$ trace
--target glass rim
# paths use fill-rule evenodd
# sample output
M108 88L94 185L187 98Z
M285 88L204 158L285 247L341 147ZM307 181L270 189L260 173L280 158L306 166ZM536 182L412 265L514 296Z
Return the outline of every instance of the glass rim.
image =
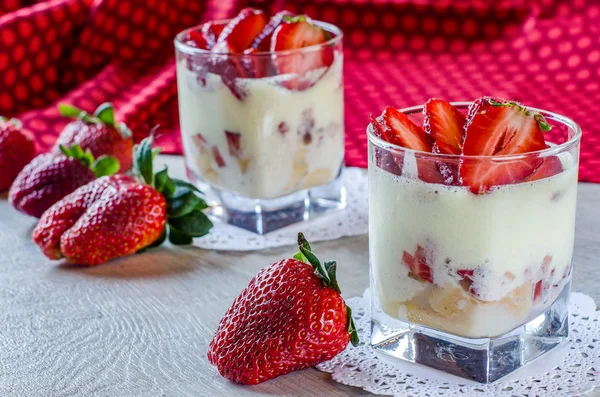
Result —
M240 53L234 53L214 52L204 49L190 46L184 42L184 38L188 33L201 27L204 23L188 28L178 33L174 39L175 49L189 55L218 55L231 57L248 58L253 58L270 57L274 55L280 56L284 56L296 54L306 53L318 50L326 46L334 46L343 40L343 32L335 25L323 21L313 20L313 23L327 31L335 34L335 36L323 43L313 45L297 49L276 51L259 51L248 54ZM231 19L214 20L210 22L221 24L228 23Z
M569 149L579 143L582 135L581 127L573 120L565 116L545 110L537 108L525 106L526 109L539 113L561 123L574 131L573 136L564 142L541 150L516 154L494 155L477 155L447 154L428 152L406 148L386 141L376 136L373 130L373 126L371 122L367 126L367 134L369 141L379 147L386 149L392 149L405 152L412 152L420 158L424 158L429 157L439 159L464 159L500 161L510 161L524 159L532 157L546 157L559 154ZM404 114L413 114L417 111L422 111L424 104L415 106L397 109ZM473 102L462 101L457 102L450 102L453 106L460 107L468 107Z

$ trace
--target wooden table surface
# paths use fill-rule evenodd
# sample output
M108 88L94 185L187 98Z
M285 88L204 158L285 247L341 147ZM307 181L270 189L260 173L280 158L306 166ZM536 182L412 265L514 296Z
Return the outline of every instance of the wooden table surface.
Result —
M328 375L312 369L290 374L257 386L247 387L235 385L221 378L205 357L208 343L221 317L233 300L258 270L274 261L295 253L295 247L284 247L257 252L220 252L168 246L92 268L75 268L48 261L31 242L30 235L36 221L10 208L5 195L0 197L0 397L102 396L119 397L238 396L359 396L371 394L333 382ZM600 185L580 184L579 190L573 290L586 293L600 303L600 267L597 258L600 253ZM323 259L336 259L339 265L338 276L345 298L361 294L368 284L368 239L366 235L313 244L314 251ZM169 158L170 170L176 174L181 172L181 158ZM600 396L599 389L589 396Z

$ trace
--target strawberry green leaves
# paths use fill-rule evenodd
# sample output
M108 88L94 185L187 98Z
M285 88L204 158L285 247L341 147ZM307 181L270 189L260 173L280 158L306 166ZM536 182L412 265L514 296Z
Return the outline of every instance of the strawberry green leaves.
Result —
M119 162L115 157L103 155L95 159L90 150L88 149L84 151L79 145L75 145L70 148L60 145L60 149L63 154L79 161L91 170L97 178L104 176L109 176L114 174L119 170L120 166Z
M341 294L341 292L336 275L337 263L334 261L328 261L321 264L318 258L312 253L310 245L303 234L304 233L298 233L298 240L299 252L294 255L293 258L300 261L311 265L314 269L315 273L325 286L329 287ZM351 308L346 305L347 315L348 331L350 334L350 340L353 346L357 346L359 342L358 334L353 320L351 314Z
M201 237L207 234L214 225L203 211L208 208L206 201L200 196L201 192L196 187L189 183L169 176L167 167L155 174L153 170L153 161L160 149L152 149L152 138L148 137L136 146L134 153L134 169L144 182L153 187L165 197L167 204L168 239L171 243L177 245L191 244L193 238Z

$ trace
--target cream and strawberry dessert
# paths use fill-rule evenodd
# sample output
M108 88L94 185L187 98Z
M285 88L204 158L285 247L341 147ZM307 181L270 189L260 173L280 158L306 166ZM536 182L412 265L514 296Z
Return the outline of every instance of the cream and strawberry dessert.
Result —
M382 311L396 319L469 338L493 337L507 333L545 311L569 284L573 249L577 182L577 150L564 150L545 141L544 132L551 130L550 123L540 114L517 103L485 97L474 101L465 114L444 100L432 99L423 107L423 128L406 114L388 106L379 118L373 118L369 130L370 145L369 164L369 225L372 284Z
M284 10L269 19L263 11L246 8L230 21L209 22L185 33L175 41L178 50L177 71L181 131L187 166L195 175L217 187L249 198L268 199L280 197L299 190L326 184L338 176L342 166L344 150L344 132L341 33L333 26L314 21L305 16L295 16Z

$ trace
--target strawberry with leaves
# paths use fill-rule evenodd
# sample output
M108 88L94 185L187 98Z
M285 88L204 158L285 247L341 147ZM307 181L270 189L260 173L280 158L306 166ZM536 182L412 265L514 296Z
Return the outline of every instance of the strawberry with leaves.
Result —
M16 119L6 119L0 115L0 192L8 190L12 183L19 173L35 156L36 150L34 141L30 133L24 130L20 121Z
M356 346L358 342L358 336L349 308L343 300L336 276L337 265L335 261L321 263L313 253L303 234L299 233L298 238L299 252L292 258L284 259L262 269L234 301L222 320L209 346L208 359L224 377L237 383L248 384L257 384L290 372L307 368L332 358L344 350L349 342Z
M50 259L66 258L70 263L90 266L100 264L116 258L132 254L147 247L160 245L168 237L173 244L190 244L194 237L201 237L209 232L212 223L203 211L208 207L196 188L187 182L169 177L166 168L154 174L152 161L159 151L151 148L151 138L147 138L136 148L134 165L138 177L115 175L100 178L76 190L56 203L45 212L33 232L33 240Z
M94 113L90 114L74 106L66 104L58 104L58 110L62 116L76 119L64 127L57 140L53 149L53 153L60 153L60 146L71 147L78 144L84 151L89 149L93 156L98 157L105 155L113 156L119 161L120 165L118 172L123 173L131 168L133 159L133 142L131 130L123 123L116 122L113 104L105 103L98 107Z

